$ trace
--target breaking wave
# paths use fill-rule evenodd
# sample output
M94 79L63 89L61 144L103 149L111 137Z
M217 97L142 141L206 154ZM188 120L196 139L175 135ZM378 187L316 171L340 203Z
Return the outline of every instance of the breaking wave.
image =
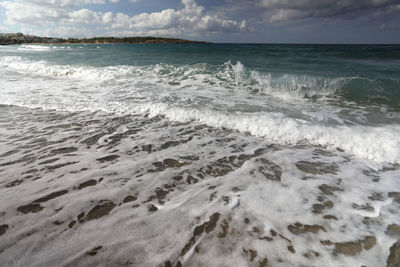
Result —
M232 111L227 108L206 105L208 102L225 100L229 105L231 100L252 96L258 101L271 97L291 100L313 98L344 98L352 101L361 100L369 101L371 97L380 100L394 101L398 95L398 81L390 80L370 80L358 77L339 77L335 78L294 74L264 73L254 70L249 70L238 61L235 65L230 62L220 65L201 64L176 66L167 64L159 64L148 66L111 66L105 67L62 65L52 65L44 61L31 61L18 57L0 57L0 69L14 70L21 81L9 83L9 87L18 87L7 92L8 87L4 85L0 103L38 108L78 111L85 110L95 111L99 110L122 114L148 114L152 116L162 115L173 121L192 121L216 127L223 127L243 132L248 132L272 142L284 144L294 144L305 142L310 144L342 149L361 157L377 161L400 162L400 126L395 124L376 125L336 124L322 123L317 120L305 120L298 116L294 108L291 112L295 115L279 111L261 109L254 112L243 110ZM198 105L192 104L198 90L202 92L201 98L205 104ZM22 79L29 76L38 77L43 76L51 79L39 79L38 84ZM324 112L325 104L310 108L306 102L300 109L317 108L317 113ZM227 94L218 95L218 91L232 91L232 98L223 99ZM249 99L248 106L255 105ZM76 83L73 87L69 87L71 83ZM173 101L163 101L168 98ZM165 92L160 89L163 85ZM170 90L173 94L167 95Z
M163 79L172 86L176 86L190 79L196 85L204 85L208 86L217 85L227 88L243 89L255 93L264 94L287 99L294 98L316 98L329 96L334 97L341 97L349 101L380 103L391 105L396 105L400 100L400 81L389 79L371 79L360 77L327 77L288 73L267 73L247 69L240 61L235 64L228 62L221 65L199 64L178 66L166 64L158 64L150 66L132 66L124 65L103 67L60 65L51 65L43 61L31 61L15 56L1 57L0 64L20 71L47 76L100 81L129 81L129 79L142 79L159 78Z

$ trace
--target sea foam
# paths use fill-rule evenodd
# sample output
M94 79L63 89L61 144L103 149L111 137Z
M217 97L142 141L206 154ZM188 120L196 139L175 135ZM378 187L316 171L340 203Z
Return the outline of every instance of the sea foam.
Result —
M255 71L247 71L242 63L233 64L228 62L221 66L209 66L205 64L175 66L160 64L153 66L112 66L104 67L60 65L53 65L43 61L32 61L19 57L6 56L0 59L0 65L26 74L43 76L53 78L42 82L38 81L34 84L27 78L26 82L20 80L19 85L14 81L4 85L4 92L0 99L1 103L72 111L87 110L94 111L99 110L121 114L149 113L152 117L162 115L174 121L194 121L216 127L223 127L261 137L271 142L287 144L307 143L337 149L341 149L360 157L376 161L400 162L400 126L395 124L381 125L363 125L355 123L349 124L339 114L346 110L338 107L334 114L324 113L326 102L315 103L305 99L300 95L331 94L347 79L342 78L326 79L288 74L275 78L270 74L261 74ZM245 89L249 86L262 89L269 94L257 96ZM280 96L279 101L267 98L271 93L272 97ZM234 92L227 91L226 88L234 88ZM252 111L255 106L261 107L256 111ZM11 86L19 88L11 90ZM319 116L309 116L313 113ZM337 123L332 124L333 118Z

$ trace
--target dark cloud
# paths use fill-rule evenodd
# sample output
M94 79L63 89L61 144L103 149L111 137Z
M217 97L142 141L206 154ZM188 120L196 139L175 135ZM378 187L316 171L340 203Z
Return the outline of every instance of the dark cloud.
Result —
M352 19L367 15L376 16L380 16L390 14L396 12L400 12L400 0L317 0L319 1L311 0L259 0L256 4L261 8L265 9L269 18L269 22L275 22L295 20L311 18L333 18Z

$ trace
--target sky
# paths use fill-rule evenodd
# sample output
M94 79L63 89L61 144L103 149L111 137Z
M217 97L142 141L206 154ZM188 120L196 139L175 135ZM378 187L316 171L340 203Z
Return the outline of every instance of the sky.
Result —
M0 32L19 32L41 36L69 38L67 37L122 36L154 36L173 37L214 42L241 43L400 43L400 0L0 0Z

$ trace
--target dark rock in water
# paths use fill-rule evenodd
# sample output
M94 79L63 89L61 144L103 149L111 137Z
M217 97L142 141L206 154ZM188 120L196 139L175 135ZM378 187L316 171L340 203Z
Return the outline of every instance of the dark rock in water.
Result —
M217 236L219 237L217 238L225 238L227 236L229 228L229 224L228 221L224 220L223 221L220 225L221 229L221 233L220 231Z
M261 161L263 164L259 169L260 173L262 173L267 179L275 181L281 181L281 177L282 173L281 167L274 163L264 158L260 158L262 159L257 159L257 161ZM273 173L268 173L271 172Z
M400 225L396 224L392 224L388 226L386 231L385 233L390 236L399 238L400 236Z
M362 251L362 246L361 241L357 241L359 242L351 242L335 243L335 252L351 256L354 256Z
M199 156L194 156L194 155L192 156L182 156L179 158L186 160L194 161L198 161L200 159Z
M338 165L335 163L330 164L322 162L314 162L300 161L296 163L296 167L300 170L307 173L315 174L336 174L338 170Z
M368 204L364 205L359 205L355 203L354 204L353 202L352 207L357 210L362 210L370 212L374 212L374 208Z
M0 158L4 158L19 152L19 150L13 150L6 152L1 155L0 154Z
M23 182L23 180L15 180L5 185L6 188L13 187L17 186Z
M322 231L326 232L325 228L323 226L317 225L303 225L300 223L295 223L294 225L290 225L288 226L288 230L294 234L297 235L308 233L317 233L322 230Z
M78 148L74 147L64 147L66 148L61 148L52 150L51 153L56 154L65 154L74 152L78 150Z
M168 168L178 168L190 164L185 162L182 163L174 159L168 158L161 162L154 162L153 165L157 168L155 171L162 171ZM153 171L155 170L151 170Z
M290 239L286 237L281 234L279 234L279 237L285 240L290 243L292 243L292 239L291 241Z
M333 245L333 242L329 240L320 240L320 243L325 246L329 246Z
M332 208L334 206L333 202L328 200L329 201L326 201L322 204L327 208Z
M376 238L373 236L368 236L366 237L365 237L363 241L362 240L364 247L364 249L368 250L375 246L376 244Z
M6 224L2 224L4 225L0 225L0 236L1 236L8 230L9 226Z
M327 150L323 149L320 149L318 148L313 151L313 155L320 156L331 157L335 156L335 154Z
M334 220L338 220L336 216L332 215L324 215L323 218L328 220L332 220L330 219Z
M150 144L146 145L143 145L142 147L142 151L147 151L145 152L151 153L152 151L152 145Z
M181 163L178 161L177 160L168 158L163 161L163 165L167 167L167 168L174 167L180 167L184 165L185 164Z
M99 246L92 249L92 250L86 253L87 255L91 256L95 256L98 252L101 248L102 250L102 246Z
M164 190L161 188L157 187L155 191L157 198L160 204L163 204L164 202L165 197L166 197L169 192Z
M400 241L397 241L390 249L390 254L387 260L387 267L399 267L400 265Z
M90 210L87 215L85 219L85 221L89 221L91 220L98 219L105 216L109 214L112 209L116 206L112 201L106 201L99 204Z
M101 163L108 162L108 161L112 161L120 157L119 155L108 155L110 156L106 156L101 158L95 159Z
M81 142L82 143L88 145L86 146L90 146L96 144L101 137L105 135L105 133L99 133L101 134L97 134L86 139Z
M52 199L56 198L65 194L68 193L68 190L63 190L55 192L54 192L47 195L32 202L34 203L38 203L45 202Z
M132 202L138 199L137 198L137 197L130 195L129 195L125 197L123 201L123 203L127 203Z
M27 171L22 174L28 174L38 172L38 169L31 169Z
M312 259L312 257L319 257L320 255L320 253L316 251L312 250L310 250L302 255L304 256L304 257L308 259Z
M322 192L323 193L327 195L334 195L334 193L332 192L339 191L343 191L342 189L338 187L332 186L325 184L323 184L319 186L319 188Z
M167 83L170 85L180 85L180 82L175 81L171 81Z
M71 228L76 224L76 221L74 220L72 221L68 224L68 227Z
M199 180L190 175L188 175L186 180L188 184L194 184L198 182Z
M39 165L40 165L50 164L57 161L61 158L53 158L55 159L50 159L39 163Z
M256 250L248 249L244 249L243 247L243 251L246 256L249 256L251 262L256 258L258 253L257 252Z
M179 175L175 176L174 175L173 179L178 181L183 179L183 176Z
M123 133L121 133L115 134L109 137L108 136L109 141L107 145L110 146L114 145L120 142L122 139L134 134L135 134L141 130L130 129L132 130L128 130Z
M335 252L351 256L354 256L362 251L363 246L365 250L369 250L370 249L376 245L376 238L373 236L367 236L362 240L356 240L358 241L349 242L335 243Z
M389 192L388 195L389 197L394 198L394 200L398 203L400 203L400 192Z
M293 246L292 245L288 245L290 246L287 246L287 249L293 254L297 253L296 252Z
M209 233L214 230L217 224L220 214L221 213L215 213L210 217L209 221L203 223L203 224L196 226L193 232L193 235L189 241L184 247L181 252L181 256L185 255L195 243L196 241L196 237L202 235L204 232L208 234Z
M322 212L325 208L325 206L321 204L314 204L313 207L313 213L318 213L316 214L322 213Z
M93 179L86 181L82 183L78 186L78 190L85 188L85 187L94 186L97 184L97 181Z
M167 148L179 145L181 143L178 141L169 141L167 142L161 146L161 149L167 149Z
M81 223L85 222L84 221L85 212L81 212L77 217L78 221Z
M158 210L158 208L156 206L152 205L151 206L150 205L148 209L150 212L154 212Z
M79 163L77 162L66 162L68 163L63 163L50 166L45 166L47 170L51 171L59 168L74 164Z
M40 204L36 203L29 203L31 204L24 205L17 208L17 210L25 214L30 213L36 213L42 210L43 210L43 208Z
M383 195L380 193L379 193L373 192L375 193L371 193L373 194L367 198L371 200L374 201L383 201L384 199Z
M259 267L268 267L269 265L268 264L268 260L269 259L265 258L261 261L259 261Z

